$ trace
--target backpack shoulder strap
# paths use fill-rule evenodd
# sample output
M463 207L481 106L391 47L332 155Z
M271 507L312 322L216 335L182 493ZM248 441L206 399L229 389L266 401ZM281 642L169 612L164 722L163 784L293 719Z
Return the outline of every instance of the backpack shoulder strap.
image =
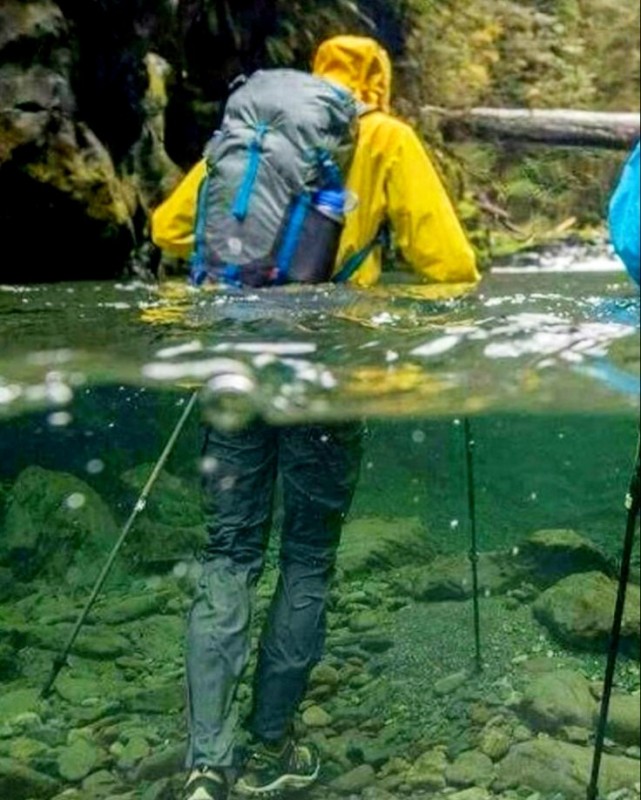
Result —
M344 262L339 271L333 278L333 283L346 283L350 281L377 247L389 248L390 242L390 231L387 223L383 223L376 235L368 244L354 254Z

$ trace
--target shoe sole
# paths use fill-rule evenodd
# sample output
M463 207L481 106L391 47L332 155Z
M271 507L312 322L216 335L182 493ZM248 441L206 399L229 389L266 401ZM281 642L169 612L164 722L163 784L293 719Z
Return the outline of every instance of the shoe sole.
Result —
M269 785L261 787L253 787L243 782L242 777L236 785L235 792L243 797L269 797L276 796L285 791L305 789L317 782L320 774L320 764L313 775L309 776L302 776L288 775L282 776L276 781Z

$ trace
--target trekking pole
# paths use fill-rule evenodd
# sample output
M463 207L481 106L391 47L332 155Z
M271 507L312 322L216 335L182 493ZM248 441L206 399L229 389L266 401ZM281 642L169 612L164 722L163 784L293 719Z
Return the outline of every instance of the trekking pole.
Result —
M466 418L464 424L467 473L467 482L470 526L471 532L471 540L470 559L472 567L473 587L473 601L474 617L476 669L478 673L483 672L483 666L481 636L480 603L479 558L476 503L476 493L474 451L476 443L473 438L470 418Z
M587 800L598 800L600 775L605 746L611 701L615 679L627 594L637 523L641 507L641 439L636 463L626 502L628 512L618 593L614 617L614 622L610 639L609 651L600 716L597 731L591 780L587 796Z
M69 655L79 635L122 548L139 515L144 511L150 494L171 454L198 400L198 392L194 392L187 405L151 474L100 575L84 608L77 621L67 644L62 654L55 659L52 668L51 674L41 693L41 699L47 698L50 694L57 678L62 669L66 666Z

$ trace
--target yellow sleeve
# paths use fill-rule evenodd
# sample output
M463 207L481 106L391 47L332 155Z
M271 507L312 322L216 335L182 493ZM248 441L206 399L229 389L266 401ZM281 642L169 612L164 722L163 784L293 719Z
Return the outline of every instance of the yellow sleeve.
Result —
M476 283L480 278L476 263L476 257L463 229L452 203L423 145L413 130L404 124L398 134L396 151L391 163L387 181L388 211L396 240L404 258L415 271L430 281L440 283Z
M152 238L155 244L169 254L186 260L191 256L194 245L194 232L199 189L206 175L206 163L203 159L189 173L169 198L155 210L152 216Z

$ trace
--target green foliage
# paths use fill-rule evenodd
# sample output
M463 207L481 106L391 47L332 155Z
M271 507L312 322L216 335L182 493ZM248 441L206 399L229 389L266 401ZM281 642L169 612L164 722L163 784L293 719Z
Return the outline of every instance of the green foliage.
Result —
M319 43L328 37L347 32L372 35L373 31L371 20L359 9L358 3L351 0L325 0L321 3L311 0L280 0L278 33L268 41L268 55L275 66L289 66L294 65L304 69L308 68L315 50Z
M625 0L412 0L416 23L408 42L408 56L399 89L411 106L432 105L446 108L497 107L561 108L632 111L639 108L639 5ZM602 223L609 194L623 158L622 154L552 148L523 148L483 145L462 145L452 148L445 158L457 160L467 178L464 194L452 186L454 193L465 198L460 213L475 225L499 230L506 219L522 230L524 239L546 233L574 217L579 227ZM424 131L437 157L443 144L435 131ZM488 205L507 214L478 213ZM477 215L470 213L471 198L477 201Z

